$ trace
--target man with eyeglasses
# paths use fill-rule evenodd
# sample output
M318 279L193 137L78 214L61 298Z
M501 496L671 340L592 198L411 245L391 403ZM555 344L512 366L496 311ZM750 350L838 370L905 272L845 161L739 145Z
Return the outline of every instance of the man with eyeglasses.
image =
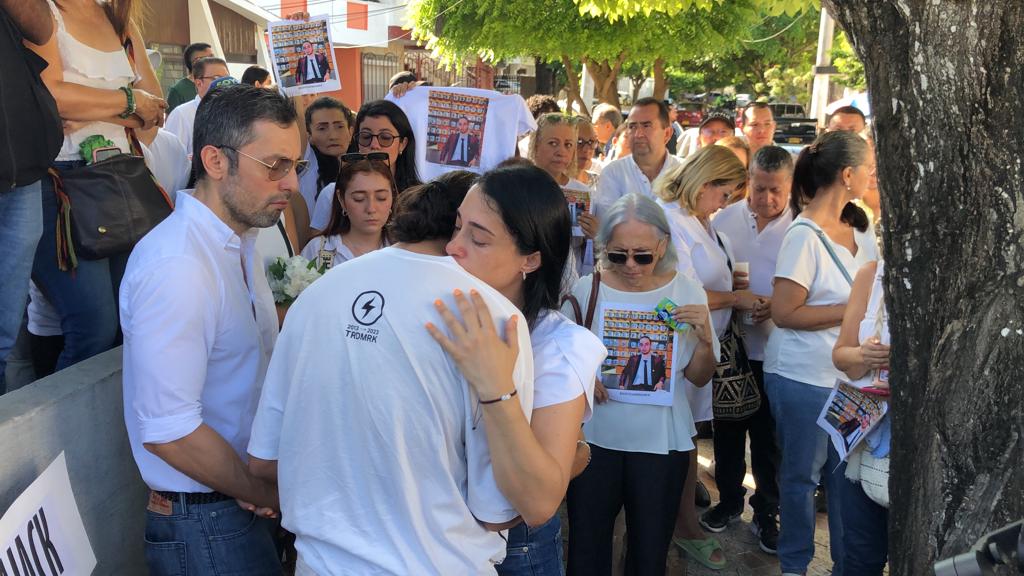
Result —
M245 453L263 381L278 332L277 315L261 258L255 247L256 229L274 225L298 188L298 175L303 169L296 113L290 101L277 93L243 84L216 88L197 109L193 169L197 177L196 189L178 192L175 211L137 244L129 260L120 292L121 325L124 336L123 363L124 417L134 458L150 492L147 509L146 554L150 574L217 573L278 576L282 571L267 518L276 514L278 499L274 483L249 474Z
M213 84L217 79L229 76L228 68L225 60L215 57L206 57L198 60L192 65L193 79L198 94L192 100L177 107L168 116L164 125L164 129L174 134L181 142L190 157L193 153L192 144L194 127L197 109L201 100L208 92Z
M668 154L667 143L673 132L667 105L663 101L646 96L636 101L626 120L626 135L632 154L609 163L602 171L593 202L594 221L592 226L584 226L583 231L589 238L593 237L603 213L621 197L634 192L653 198L652 184L656 178L680 162L678 158Z

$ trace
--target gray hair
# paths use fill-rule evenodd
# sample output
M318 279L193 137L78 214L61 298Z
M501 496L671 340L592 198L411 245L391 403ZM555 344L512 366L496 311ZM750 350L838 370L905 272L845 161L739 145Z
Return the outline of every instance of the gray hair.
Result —
M613 235L614 230L618 225L631 221L635 221L655 227L659 239L665 239L667 243L664 255L655 266L654 273L659 274L665 273L676 268L678 260L671 236L671 230L663 209L651 198L635 193L630 193L617 200L607 211L602 218L595 240L595 248L599 254L599 258L603 268L607 269L612 265L607 258L606 248Z
M794 164L792 156L788 151L781 147L773 145L769 145L761 148L756 152L750 160L749 169L752 174L755 169L759 169L767 173L773 173L779 171L784 171L792 175L794 168Z

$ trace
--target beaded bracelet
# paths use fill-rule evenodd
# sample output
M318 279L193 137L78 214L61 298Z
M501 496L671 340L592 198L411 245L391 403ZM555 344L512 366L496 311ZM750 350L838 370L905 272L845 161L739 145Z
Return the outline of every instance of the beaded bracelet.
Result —
M136 112L136 104L133 89L129 86L123 86L119 88L126 96L127 102L125 111L118 115L122 119L127 119Z

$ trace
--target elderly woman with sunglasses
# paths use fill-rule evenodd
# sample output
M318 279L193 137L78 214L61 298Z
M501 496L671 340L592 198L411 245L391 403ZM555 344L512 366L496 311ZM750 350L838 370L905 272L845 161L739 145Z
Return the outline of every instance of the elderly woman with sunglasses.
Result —
M716 233L710 226L710 216L723 207L732 194L746 183L746 169L734 153L726 147L707 146L694 153L683 163L669 170L654 183L654 190L671 226L673 244L678 255L678 270L704 286L718 340L726 337L733 309L752 310L758 301L756 296L749 290L744 275L741 282L734 285L733 274L734 262L727 238ZM690 472L679 512L677 544L693 559L712 569L722 569L725 565L724 553L716 539L705 537L697 518L695 502L697 468L695 459L690 462ZM698 386L687 383L686 389L695 422L712 421L712 386Z
M593 453L589 467L570 484L567 500L570 527L568 571L570 575L610 575L612 570L612 536L616 515L625 507L627 531L626 574L663 575L676 515L694 444L695 429L686 393L681 385L674 388L672 406L632 404L611 400L600 380L595 386L596 405L591 420L583 427ZM671 366L681 378L702 385L709 381L716 362L718 349L704 291L696 281L676 271L676 252L671 239L671 230L662 209L651 199L634 193L618 199L609 209L602 221L596 238L601 267L596 280L590 275L581 278L572 291L585 316L592 307L596 315L604 302L640 306L653 310L664 297L678 305L674 312L675 321L688 324L691 328L678 334L678 344L673 348ZM589 327L600 338L600 325ZM561 310L568 315L572 314L569 303Z
M390 218L394 201L397 194L386 155L382 153L365 154L346 154L341 157L341 167L332 201L332 212L331 221L323 232L309 241L300 254L308 260L315 261L318 268L329 269L341 263L386 246L387 240L384 229Z

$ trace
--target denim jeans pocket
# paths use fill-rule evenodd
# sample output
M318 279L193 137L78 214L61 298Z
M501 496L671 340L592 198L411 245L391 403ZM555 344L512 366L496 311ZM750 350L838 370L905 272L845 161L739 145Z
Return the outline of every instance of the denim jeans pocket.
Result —
M145 541L145 557L147 566L152 576L186 576L187 572L186 542L154 542L147 537Z
M242 509L232 501L230 505L208 512L208 544L218 576L276 576L282 574L282 567L270 530L271 522Z
M257 519L256 515L239 507L233 500L228 506L209 512L209 536L211 540L226 540L244 536L253 528Z

